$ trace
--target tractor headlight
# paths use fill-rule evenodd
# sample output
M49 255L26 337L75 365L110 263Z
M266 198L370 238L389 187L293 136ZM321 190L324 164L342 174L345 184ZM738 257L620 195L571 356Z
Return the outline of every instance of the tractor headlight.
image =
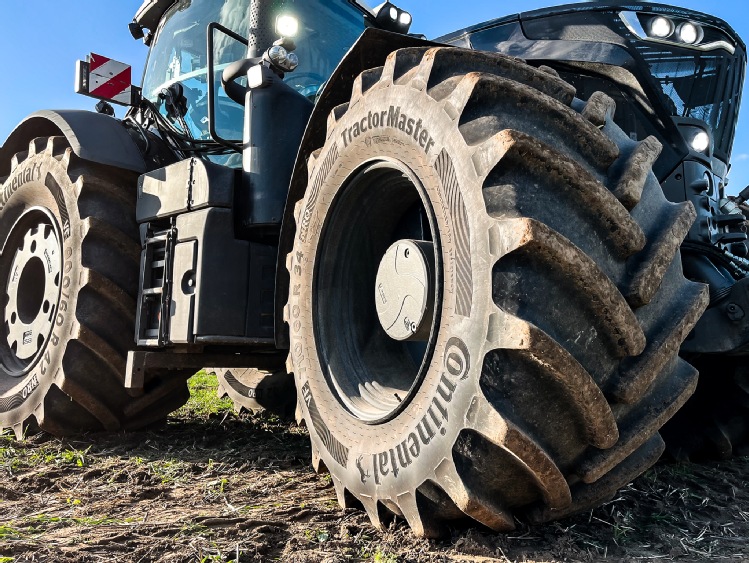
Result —
M673 21L668 18L661 16L657 16L650 21L650 34L654 37L664 39L671 36L676 28Z
M685 43L692 45L698 43L701 39L702 31L700 27L690 22L685 22L679 26L678 34L680 39Z
M275 45L267 51L268 57L272 63L282 70L287 72L291 72L297 68L299 64L298 56L294 53L289 53L283 46Z
M404 34L408 33L412 20L411 14L397 7L388 1L376 7L373 11L376 26L382 29L399 33Z
M692 149L698 152L705 153L709 149L711 140L709 135L706 131L702 130L698 130L693 136L690 144L691 144Z
M282 14L277 17L276 22L276 31L280 37L293 38L297 36L299 29L299 22L297 18L288 14Z
M636 37L642 40L662 43L704 51L723 49L734 55L736 49L735 41L728 35L726 31L708 23L701 23L690 20L683 16L654 14L644 10L637 12L623 11L619 13L620 19L627 29Z

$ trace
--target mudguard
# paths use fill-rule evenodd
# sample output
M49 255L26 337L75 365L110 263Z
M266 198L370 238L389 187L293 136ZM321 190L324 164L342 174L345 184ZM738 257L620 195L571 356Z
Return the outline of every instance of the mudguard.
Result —
M292 175L282 223L276 272L275 313L275 331L276 347L284 349L289 347L288 331L282 317L283 308L287 299L289 284L289 277L285 266L286 256L291 251L295 229L293 213L295 204L303 197L307 184L307 161L311 153L324 145L328 118L331 111L337 106L347 102L350 98L353 83L358 75L364 70L384 65L389 54L398 49L412 47L435 46L439 44L416 37L393 33L373 28L367 28L340 63L324 87L316 103L302 139Z
M120 121L105 115L82 110L41 110L30 115L16 127L0 149L0 178L9 174L11 158L15 153L27 150L28 142L35 138L61 135L65 136L72 149L77 156L88 161L141 173L146 172L146 165L141 151Z

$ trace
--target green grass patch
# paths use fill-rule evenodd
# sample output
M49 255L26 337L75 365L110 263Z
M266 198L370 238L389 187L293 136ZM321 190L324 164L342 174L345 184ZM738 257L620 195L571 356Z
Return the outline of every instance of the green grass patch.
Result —
M215 374L201 370L188 380L188 386L190 390L190 398L185 405L175 412L175 416L182 418L206 418L212 415L221 415L233 413L233 402L227 397L219 398L217 394L218 384Z
M12 474L16 472L40 467L46 465L85 467L88 463L89 446L85 449L79 449L67 444L61 443L53 440L46 443L31 446L15 441L13 435L5 434L0 436L0 470L4 469Z

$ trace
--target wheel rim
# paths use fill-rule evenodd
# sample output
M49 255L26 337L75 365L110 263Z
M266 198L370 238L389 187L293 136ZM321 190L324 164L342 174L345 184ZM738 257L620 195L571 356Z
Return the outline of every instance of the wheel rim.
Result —
M344 408L356 418L368 424L378 424L396 417L408 404L419 388L432 357L439 321L442 279L440 246L435 216L424 189L417 177L400 163L387 159L367 164L351 175L337 195L325 220L317 250L312 297L315 341L328 386ZM401 340L386 332L376 306L378 270L389 249L400 242L409 244L419 240L432 254L430 267L434 275L427 290L433 307L414 339Z
M24 213L12 228L4 246L3 256L12 256L2 269L2 288L4 292L3 333L0 343L0 359L6 372L13 377L20 377L33 367L45 348L51 334L58 305L60 291L62 256L56 221L45 209L33 208Z

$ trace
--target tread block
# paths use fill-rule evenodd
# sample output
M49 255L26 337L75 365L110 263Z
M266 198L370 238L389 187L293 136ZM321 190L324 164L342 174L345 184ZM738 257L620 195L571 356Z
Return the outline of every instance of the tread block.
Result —
M435 47L425 53L422 65L424 74L428 76L428 88L431 89L446 79L472 72L488 74L511 80L531 88L569 107L575 95L575 87L555 75L533 67L516 58L498 53L475 51L449 47Z
M453 460L444 459L438 466L435 471L438 481L450 498L462 512L493 530L499 532L507 532L515 529L515 523L512 514L488 495L485 490L478 490L470 488L459 472Z
M677 354L682 343L699 319L709 303L709 293L706 286L690 283L682 293L684 306L672 311L670 319L665 319L657 333L652 336L646 349L640 356L624 359L618 375L609 393L618 401L631 404L637 401L647 390L669 361Z
M575 472L586 483L593 483L602 477L646 442L686 401L696 389L698 373L694 367L677 357L664 371L645 397L633 408L629 408L619 417L620 439L616 446L606 451L593 451L583 459Z
M634 272L631 277L625 293L628 302L634 307L638 307L648 304L658 290L669 267L679 251L682 242L692 225L696 217L696 213L690 201L672 205L661 222L666 228L661 229L650 242L641 255L635 256L630 260L639 262L632 266Z
M613 119L616 109L616 102L606 94L599 91L591 95L582 112L583 117L598 127L603 127L608 121Z
M646 182L652 173L652 167L662 151L662 145L655 137L650 136L638 144L623 163L623 171L619 177L613 192L627 209L632 209L639 203Z
M551 182L554 186L554 196L561 194L585 211L585 217L595 224L601 238L607 242L619 257L625 258L644 249L646 241L643 231L626 210L605 186L581 165L531 136L515 130L503 130L474 149L472 160L477 174L484 183L494 169L500 166L507 170L529 169L526 175L542 178L547 186ZM544 196L539 189L531 191L526 187L521 193L519 188L512 199L519 208L522 204L521 200ZM492 194L499 189L489 186L484 189L484 196L489 214L497 214ZM501 208L502 198L497 198Z
M643 351L646 343L645 336L637 319L618 289L590 258L568 240L546 225L531 219L507 219L498 222L504 232L509 246L508 251L520 251L532 257L542 267L561 272L576 294L585 296L600 322L601 337L605 339L618 357L637 355Z
M528 511L527 516L532 523L537 524L561 519L570 515L592 509L612 498L616 494L617 490L629 483L657 462L665 449L665 445L660 435L656 434L648 440L623 462L609 472L606 476L592 484L580 483L574 486L572 490L572 502L570 506L562 510L538 506Z
M600 448L611 447L618 441L619 435L616 422L610 407L603 394L591 376L569 352L537 327L524 323L526 326L519 338L519 342L506 342L498 341L494 346L508 348L502 352L506 362L511 362L517 372L512 381L519 386L521 370L540 384L542 379L554 384L548 386L547 393L561 393L559 400L569 407L575 414L575 418L581 421L589 443ZM507 441L512 429L509 421L505 422L500 413L487 403L480 405L473 428L486 436L496 444L507 447ZM513 436L517 445L521 443L520 434L516 430ZM521 447L527 451L529 443ZM514 340L519 331L514 331Z
M502 77L483 73L467 73L449 96L444 97L460 112L460 130L468 145L478 145L501 130L510 129L529 133L548 146L559 147L561 151L571 159L577 159L599 173L604 174L617 159L620 153L618 146L602 131L568 106L540 92L531 86ZM577 131L576 135L570 136L569 131Z

